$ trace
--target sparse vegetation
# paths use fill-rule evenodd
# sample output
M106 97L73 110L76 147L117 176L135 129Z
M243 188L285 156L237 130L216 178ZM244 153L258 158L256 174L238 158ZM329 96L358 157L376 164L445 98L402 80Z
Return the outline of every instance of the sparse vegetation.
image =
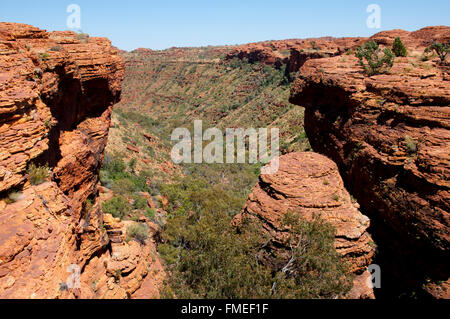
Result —
M56 46L52 46L50 49L50 51L58 52L63 50L63 47L60 45L54 45Z
M43 61L46 61L50 58L50 54L46 52L42 53L38 53L38 55L39 59Z
M51 120L46 120L44 124L45 124L46 128L51 129L54 125Z
M127 200L124 197L120 196L116 196L108 201L104 202L102 206L103 211L110 214L114 217L122 219L131 209L131 207Z
M404 141L406 145L407 149L410 154L414 154L417 153L418 149L418 144L416 140L409 136L406 136L404 139Z
M390 49L386 48L382 51L379 47L379 45L373 40L366 43L362 46L357 48L357 51L355 55L359 60L360 64L364 69L365 73L369 76L376 75L386 71L391 68L394 64L394 55Z
M38 185L44 183L46 179L50 176L51 172L48 166L43 166L39 167L37 166L33 163L32 162L29 166L27 171L28 177L29 182L33 185Z
M13 191L11 192L10 192L5 200L7 204L11 204L20 201L24 197L23 193L19 191Z
M134 223L127 228L127 240L134 240L138 242L142 245L144 245L146 240L148 239L149 233L149 232L146 225L139 223Z
M77 37L80 42L85 44L89 42L89 35L85 33L81 32L82 33L79 33Z

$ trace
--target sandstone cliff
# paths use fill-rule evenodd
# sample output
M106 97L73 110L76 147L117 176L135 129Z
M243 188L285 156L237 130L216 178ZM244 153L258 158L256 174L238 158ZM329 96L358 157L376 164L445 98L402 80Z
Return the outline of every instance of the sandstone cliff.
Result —
M408 50L408 57L396 58L394 67L386 74L366 77L354 56L347 55L306 61L301 68L291 91L291 102L306 107L305 120L305 129L313 149L328 156L337 163L349 190L372 220L371 232L379 246L379 257L377 261L382 267L385 285L383 291L390 291L396 295L413 291L427 293L437 297L449 297L449 275L448 271L450 230L449 213L450 191L450 85L449 66L432 57L428 62L423 57L424 48L435 40L445 43L450 41L450 27L430 27L411 33L400 30L382 32L371 37L379 44L391 46L395 36L400 36Z
M122 243L120 247L111 244L103 222L104 217L98 199L98 175L103 159L103 152L107 142L112 106L119 101L124 70L117 49L113 48L109 40L102 38L90 38L86 35L69 32L47 32L24 24L0 23L0 298L20 298L127 297L139 287L142 279L148 272L148 261L142 262L155 248L151 244L141 248L137 243ZM30 164L40 167L47 165L49 169L48 179L38 185L30 184ZM66 283L69 276L68 267L76 272L81 271L81 289L67 289ZM114 278L114 271L122 273L122 278ZM123 260L122 264L114 265L115 260Z

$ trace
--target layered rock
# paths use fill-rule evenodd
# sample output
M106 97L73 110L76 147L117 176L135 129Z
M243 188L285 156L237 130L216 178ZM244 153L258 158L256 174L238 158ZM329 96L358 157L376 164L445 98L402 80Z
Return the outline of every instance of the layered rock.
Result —
M91 38L71 32L48 32L24 24L0 23L0 298L51 298L92 297L91 285L82 284L80 289L67 289L68 269L76 275L80 271L82 283L87 278L94 280L110 280L111 274L103 272L88 273L97 259L108 260L112 258L110 240L103 226L103 215L98 199L98 177L108 136L112 106L119 101L124 73L123 64L118 52L106 38ZM117 282L115 287L94 295L98 297L125 297L139 288L139 284L123 287ZM37 167L48 165L49 173L45 182L34 186L29 182L35 173L27 170L32 164ZM145 256L142 250L132 246L127 258L132 263L141 264L140 257ZM143 264L126 273L131 277L145 276L146 272L133 270L148 267Z
M362 298L373 297L373 291L367 285L365 280L368 276L367 267L371 262L374 251L373 241L367 231L370 224L370 220L358 210L358 204L352 200L349 194L345 189L336 164L324 156L316 153L290 153L279 158L279 169L277 173L268 175L264 174L260 175L259 182L251 193L242 213L237 216L234 220L235 225L239 225L243 219L254 218L262 222L263 232L270 239L260 254L261 261L272 268L278 269L291 257L285 240L286 230L282 223L283 218L288 212L309 220L315 215L320 217L336 229L335 248L342 258L350 264L351 271L357 275L354 284L354 289L350 296L354 298Z
M422 58L425 47L435 41L448 42L450 38L450 27L430 27L414 32L395 30L376 34L371 38L382 45L391 45L396 36L400 36L408 50L409 57L395 59L394 67L388 73L366 77L355 56L349 55L307 61L300 70L291 92L291 102L305 107L305 129L313 149L328 156L338 164L347 187L373 222L372 233L376 235L380 253L378 262L382 266L384 277L384 290L397 296L402 293L428 292L437 297L450 297L448 272L450 229L449 209L450 197L450 86L449 67L432 56L428 62Z
M286 69L288 73L297 72L304 63L308 60L339 55L361 44L367 38L343 38L323 37L321 38L299 39L272 41L253 43L242 45L235 48L225 56L227 60L235 58L242 59L246 59L251 63L259 62L267 65L271 65L279 68L283 65L286 65Z

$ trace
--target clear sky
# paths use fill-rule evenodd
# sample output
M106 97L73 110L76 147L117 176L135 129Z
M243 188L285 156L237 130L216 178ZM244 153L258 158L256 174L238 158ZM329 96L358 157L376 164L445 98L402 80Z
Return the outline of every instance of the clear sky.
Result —
M69 15L66 11L68 4L78 4L81 9L81 30L93 36L104 36L110 38L115 46L125 50L131 50L141 47L161 49L177 46L195 46L237 44L267 40L327 36L369 36L379 31L399 28L411 31L430 25L450 25L450 0L300 0L124 0L0 0L0 21L27 23L50 31L69 29L66 22ZM378 4L381 9L381 29L368 28L366 21L370 14L365 11L369 4Z

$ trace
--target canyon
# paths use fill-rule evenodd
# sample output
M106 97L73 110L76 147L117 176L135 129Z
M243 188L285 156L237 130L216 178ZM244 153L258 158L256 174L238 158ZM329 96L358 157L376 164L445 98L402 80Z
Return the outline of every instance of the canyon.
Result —
M212 189L221 184L231 197L233 214L232 227L239 229L244 220L257 221L261 237L271 239L258 252L258 262L275 271L280 270L289 258L289 247L285 240L287 230L279 220L288 213L308 220L317 214L336 229L334 244L336 251L349 266L353 277L353 289L344 298L450 297L449 263L450 88L449 65L432 56L425 59L423 51L434 41L450 43L450 27L429 27L413 32L398 30L380 32L369 38L326 38L271 41L235 46L199 48L174 48L162 51L143 49L127 52L116 49L105 38L92 38L72 32L47 32L31 26L11 23L0 24L0 298L164 298L165 280L170 274L161 255L165 222L185 208L179 198L168 192L179 177L201 176L207 179ZM281 152L279 171L274 175L263 174L252 166L239 169L218 167L200 169L173 164L170 159L170 133L174 128L192 124L195 119L202 119L207 127L257 127L280 128ZM408 51L408 57L396 57L394 67L384 74L366 76L354 55L357 47L371 40L383 46L390 46L398 35ZM134 205L134 215L122 219L105 212L105 204L118 196L124 197L124 205ZM367 269L371 263L379 264L382 271L382 290L367 286L370 275ZM134 180L148 208L137 207L135 189L128 194L124 191L126 178ZM144 225L149 234L142 240L129 240L127 233L135 223ZM32 168L46 166L49 173L40 184L32 183ZM73 289L65 284L74 265L82 285ZM115 165L128 173L115 187ZM195 205L186 206L187 217L196 215ZM149 207L155 216L144 214ZM117 166L119 159L128 165Z

